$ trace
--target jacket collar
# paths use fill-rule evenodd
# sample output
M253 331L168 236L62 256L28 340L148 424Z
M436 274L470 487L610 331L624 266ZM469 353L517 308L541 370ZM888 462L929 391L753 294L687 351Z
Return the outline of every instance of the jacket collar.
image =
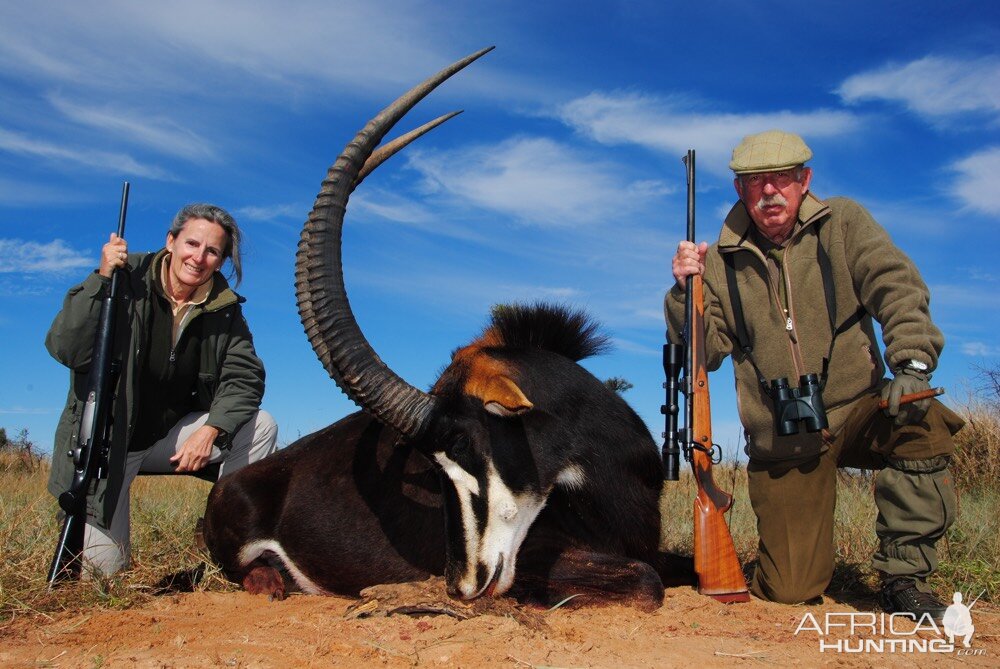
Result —
M737 201L732 208L726 218L718 242L721 252L732 251L738 248L755 247L750 237L754 224L742 201ZM790 239L801 235L802 231L824 216L830 213L830 208L810 191L804 198L799 210L798 218L799 226Z

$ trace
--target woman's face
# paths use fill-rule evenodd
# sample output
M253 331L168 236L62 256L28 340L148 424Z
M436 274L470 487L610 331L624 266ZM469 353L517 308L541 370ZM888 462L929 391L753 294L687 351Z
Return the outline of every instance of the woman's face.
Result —
M196 217L187 221L176 237L168 233L166 241L166 248L172 255L168 272L174 289L186 288L192 291L209 280L225 261L224 252L228 242L228 235L220 224Z

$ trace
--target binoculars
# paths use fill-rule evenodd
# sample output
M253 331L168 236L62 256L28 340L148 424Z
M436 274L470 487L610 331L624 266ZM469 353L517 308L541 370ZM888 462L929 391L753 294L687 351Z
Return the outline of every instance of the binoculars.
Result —
M817 432L828 427L828 422L821 392L822 388L817 374L800 375L798 388L789 388L788 378L781 378L771 381L771 396L774 403L774 413L776 433L780 436L788 436L796 434L800 431L800 422L805 424L807 432Z

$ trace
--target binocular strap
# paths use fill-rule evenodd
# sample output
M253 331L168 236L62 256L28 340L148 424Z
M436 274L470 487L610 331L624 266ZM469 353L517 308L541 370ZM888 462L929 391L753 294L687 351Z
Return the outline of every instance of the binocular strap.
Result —
M824 294L831 331L831 340L827 355L823 358L823 366L820 378L820 389L825 388L829 362L837 336L854 326L868 314L861 304L855 312L838 327L836 323L836 298L831 261L819 238L819 228L825 219L813 224L817 240L817 258L821 273L824 289ZM725 267L727 286L734 317L738 347L747 357L755 371L759 382L769 396L770 394L769 384L752 355L753 348L746 325L742 303L738 287L733 253L724 253L720 251Z

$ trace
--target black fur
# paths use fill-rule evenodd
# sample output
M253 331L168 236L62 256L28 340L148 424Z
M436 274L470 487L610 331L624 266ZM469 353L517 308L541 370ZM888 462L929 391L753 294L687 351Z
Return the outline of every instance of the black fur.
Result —
M486 411L481 400L461 393L462 361L456 358L435 387L442 406L432 428L420 440L402 443L399 435L361 411L301 440L279 453L222 479L209 496L204 535L212 556L231 578L258 592L276 582L269 555L243 566L237 558L242 545L263 538L275 539L307 578L327 591L352 595L373 584L421 579L444 572L452 595L465 558L454 489L432 460L440 452L480 481L492 465L511 490L548 497L518 553L512 594L525 601L553 602L577 592L588 595L573 601L617 601L651 609L659 605L664 582L693 581L690 562L659 552L660 521L659 500L663 479L659 451L643 422L619 396L574 361L602 350L608 341L584 313L542 304L496 308L487 341L503 343L478 352L501 361L535 408L517 417L499 417ZM569 469L582 473L581 484L569 487L557 481ZM486 499L476 497L472 506L485 509Z
M492 321L488 328L498 335L504 349L515 351L535 348L549 351L575 361L609 352L611 347L610 338L600 332L599 325L581 310L573 310L564 306L537 302L531 305L507 304L495 305L491 310Z

